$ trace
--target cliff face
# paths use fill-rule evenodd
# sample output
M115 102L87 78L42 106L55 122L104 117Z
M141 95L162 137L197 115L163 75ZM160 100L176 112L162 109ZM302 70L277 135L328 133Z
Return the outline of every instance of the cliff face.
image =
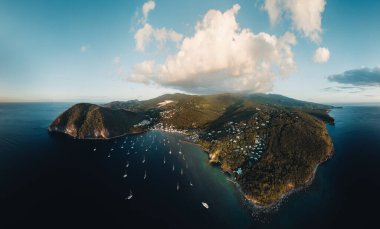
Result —
M122 135L134 131L135 128L133 126L141 121L142 117L136 113L124 110L114 110L98 106L98 105L82 103L83 104L76 104L60 115L52 122L48 129L50 132L61 132L76 138L84 139L89 138L101 138L105 139Z

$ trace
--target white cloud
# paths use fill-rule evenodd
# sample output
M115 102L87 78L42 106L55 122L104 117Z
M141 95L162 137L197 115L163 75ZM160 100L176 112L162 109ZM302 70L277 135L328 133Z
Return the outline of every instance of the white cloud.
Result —
M318 47L320 48L317 48L315 52L313 57L313 61L316 63L325 63L329 60L330 56L330 54L329 49L322 47Z
M143 16L143 23L145 23L146 22L150 11L152 11L155 7L155 2L152 0L150 0L145 3L144 4L142 8Z
M155 41L158 49L162 49L166 42L169 41L176 42L177 46L184 36L171 29L168 29L164 27L160 28L155 28L147 22L149 12L155 8L155 1L148 1L143 5L142 9L144 17L141 20L143 27L137 30L134 37L136 45L136 50L141 52L145 51L146 46L153 40Z
M135 65L132 73L128 79L134 82L145 83L149 83L148 79L152 77L153 77L154 69L154 65L155 65L154 61L144 61L140 63L136 65Z
M317 43L321 41L322 26L321 24L322 18L322 14L325 8L326 0L265 0L264 8L268 13L271 23L274 24L279 20L282 15L286 15L290 16L293 26L297 31L299 31L306 37Z
M157 47L159 49L161 49L167 41L171 41L176 43L178 45L181 40L182 40L183 36L183 35L178 33L171 29L166 29L165 27L161 28L153 28L150 24L146 23L143 27L138 30L135 35L136 50L141 52L145 51L146 46L153 40L156 41Z
M157 84L179 89L190 92L198 92L202 93L234 91L266 92L272 90L273 82L277 75L285 76L295 69L292 47L296 42L295 35L286 32L281 38L265 33L256 34L247 28L241 29L236 20L236 15L240 9L240 5L235 5L225 12L216 10L209 10L201 21L196 24L194 36L184 38L176 54L168 56L163 64L158 64L152 61L145 61L135 66L134 70L129 79L133 81Z
M80 52L84 53L85 52L89 49L88 48L86 45L82 45L80 48Z

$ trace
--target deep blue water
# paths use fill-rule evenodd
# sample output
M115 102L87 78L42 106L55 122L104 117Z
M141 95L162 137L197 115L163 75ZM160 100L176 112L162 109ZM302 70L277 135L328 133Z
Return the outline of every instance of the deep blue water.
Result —
M314 183L308 188L290 196L275 210L265 213L247 208L235 187L218 168L208 165L206 154L197 146L181 142L182 136L173 134L153 132L106 141L84 141L76 140L60 135L52 135L47 132L47 127L53 119L71 105L62 103L50 104L0 104L0 228L18 227L25 228L45 227L86 228L132 228L153 227L176 228L297 228L301 227L314 228L344 226L349 227L370 225L377 221L380 184L380 107L349 107L333 110L331 114L336 120L336 126L327 126L334 142L335 154L331 159L319 167ZM207 211L200 203L207 202L210 207ZM133 195L132 200L124 200L130 193L132 189ZM127 172L127 178L122 177Z

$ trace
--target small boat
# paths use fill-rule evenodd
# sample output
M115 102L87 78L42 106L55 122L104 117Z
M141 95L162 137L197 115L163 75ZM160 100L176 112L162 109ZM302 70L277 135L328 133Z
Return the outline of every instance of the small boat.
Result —
M133 194L131 190L130 191L130 195L125 198L125 199L130 200L133 196Z
M179 191L179 183L177 183L177 191Z
M142 162L143 163L145 163L145 157L144 155Z
M173 163L172 171L176 170L175 169L175 167Z
M180 149L179 152L180 156L182 153Z
M164 159L163 163L165 164L166 163L165 156Z
M123 178L126 178L127 177L127 173L126 172L123 176Z
M125 147L123 145L119 148L123 149Z
M110 151L113 151L115 149L111 148Z
M129 167L129 162L127 162L126 167Z
M110 152L107 156L109 159L111 156Z
M144 180L145 180L147 176L146 171L145 170L144 176Z
M207 209L209 209L209 205L207 203L203 202L202 201L202 205Z
M96 147L92 150L95 151L97 150Z
M169 154L171 154L172 153L170 149ZM95 148L94 152L96 150Z
M189 185L190 183L190 186L193 186L192 182L190 181Z

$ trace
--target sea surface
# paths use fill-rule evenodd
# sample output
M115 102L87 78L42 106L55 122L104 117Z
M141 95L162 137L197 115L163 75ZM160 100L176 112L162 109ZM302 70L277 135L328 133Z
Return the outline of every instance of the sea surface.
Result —
M380 188L380 107L364 107L346 106L341 109L335 109L330 113L336 120L335 126L327 126L335 147L334 156L318 168L314 182L310 187L291 195L275 208L267 211L253 209L244 200L236 187L218 167L209 165L206 154L198 146L181 141L184 137L180 135L153 131L138 135L131 135L107 141L97 140L77 140L58 134L48 134L47 128L51 121L59 114L72 105L68 103L19 103L15 104L0 104L0 228L261 228L296 228L367 227L377 224ZM202 206L202 202L209 204L209 210Z

